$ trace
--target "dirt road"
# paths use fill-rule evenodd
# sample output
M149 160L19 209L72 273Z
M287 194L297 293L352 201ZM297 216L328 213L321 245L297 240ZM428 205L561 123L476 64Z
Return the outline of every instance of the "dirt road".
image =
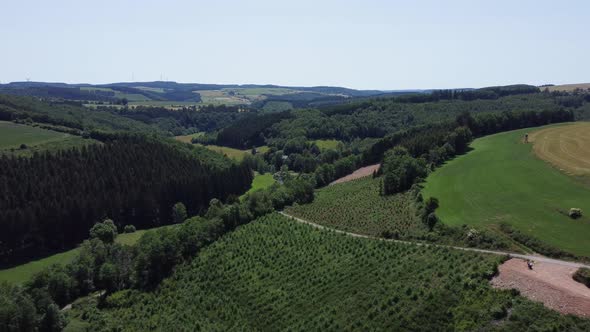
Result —
M380 164L374 164L376 165L372 165L360 168L348 175L338 179L330 183L329 185L346 182L361 178L372 175L374 171L378 170L380 166Z
M513 258L507 261L499 267L499 274L490 282L494 287L502 289L518 289L522 295L532 300L541 302L547 307L565 314L572 314L585 317L590 317L590 289L584 285L573 280L572 275L578 269L575 267L543 262L536 262L532 270L528 269L525 260Z

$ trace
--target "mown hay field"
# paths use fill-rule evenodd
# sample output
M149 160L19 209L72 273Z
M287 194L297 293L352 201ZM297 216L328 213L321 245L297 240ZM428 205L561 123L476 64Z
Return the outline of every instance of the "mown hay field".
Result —
M549 127L533 132L529 137L529 141L533 143L533 150L538 157L552 164L560 170L572 175L579 176L590 176L590 122L579 123Z
M585 183L560 171L537 157L533 150L533 144L522 143L525 133L534 134L534 130L542 130L546 128L560 128L558 125L539 128L530 128L492 135L477 139L471 145L473 150L448 162L428 177L424 191L424 197L437 197L441 204L436 213L444 223L451 225L474 225L486 227L493 227L503 222L511 225L519 230L548 244L578 255L590 256L590 187ZM568 217L569 208L581 208L587 214L575 220Z

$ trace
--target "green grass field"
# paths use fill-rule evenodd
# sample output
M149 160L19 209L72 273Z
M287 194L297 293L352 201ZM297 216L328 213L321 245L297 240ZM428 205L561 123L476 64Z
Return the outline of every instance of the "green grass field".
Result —
M442 221L450 225L470 224L489 227L502 222L506 222L521 231L554 246L578 255L590 256L590 219L587 215L577 220L570 219L567 214L570 208L577 207L590 212L590 188L573 178L567 176L535 156L532 151L532 145L522 143L522 138L525 133L532 133L535 129L530 128L488 136L475 140L471 146L473 150L452 160L434 172L428 177L424 191L424 197L437 197L440 201L440 206L437 212Z
M10 122L0 121L0 155L31 156L34 152L53 151L91 144L97 144L98 141L83 138L78 136L26 125L17 124ZM28 147L25 149L20 149L21 144L25 144Z
M192 139L194 138L203 136L205 134L202 132L198 132L200 133L188 134L190 135L175 136L174 138L179 141L186 143L192 143Z
M240 161L244 158L244 156L251 153L251 149L246 150L242 150L223 146L211 145L206 145L205 147L210 150L219 153L235 160ZM268 146L262 146L257 148L258 152L261 153L268 151Z
M21 283L26 281L31 278L34 274L39 272L45 268L54 264L66 264L70 262L75 258L80 249L76 248L65 252L60 253L41 259L17 266L12 268L0 270L0 282L5 281L13 283ZM139 230L133 233L125 233L117 235L116 242L125 245L134 245L147 230ZM171 226L162 226L166 228Z
M549 330L550 325L559 330L582 330L588 328L588 321L562 316L511 292L492 289L487 280L502 257L448 249L355 238L297 223L273 213L241 227L204 249L192 262L183 265L155 291L142 293L115 293L111 298L115 306L106 306L101 310L91 309L89 330L151 331L161 329L173 331L452 331L520 331L535 326L532 330ZM69 315L77 319L85 315L75 309ZM510 309L511 319L505 318Z
M250 193L263 189L267 188L274 184L276 181L271 173L261 174L256 173L252 183L252 187L242 196L243 198L246 194Z
M13 122L0 121L0 149L13 148L17 148L22 144L29 146L37 145L52 142L59 141L71 136L71 135L54 131L39 128L30 126L12 123Z
M333 139L331 140L315 140L314 143L322 150L326 150L331 149L336 150L341 141Z

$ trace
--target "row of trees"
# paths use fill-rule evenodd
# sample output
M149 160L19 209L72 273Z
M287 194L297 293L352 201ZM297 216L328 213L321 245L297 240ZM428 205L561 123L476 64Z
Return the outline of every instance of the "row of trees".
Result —
M483 114L475 116L468 112L460 113L453 122L446 122L413 127L387 136L377 142L362 154L362 164L369 164L381 161L386 151L398 145L406 148L413 157L432 155L431 159L436 159L439 163L445 160L444 154L454 155L464 153L472 137L478 137L495 133L529 127L534 127L554 123L574 121L574 114L570 111L559 109L553 111L529 112L503 112L499 114ZM435 158L436 153L440 156Z
M188 214L195 214L206 208L209 200L216 196L224 200L230 195L239 195L250 187L253 176L249 167L244 164L237 165L227 161L221 165L201 161L199 155L155 140L139 136L127 136L111 140L102 145L94 145L54 153L36 154L32 158L0 157L0 262L5 265L15 264L28 259L72 247L85 239L92 224L109 217L117 221L120 225L131 224L139 228L146 228L171 223L171 206L177 202L183 202L188 208Z

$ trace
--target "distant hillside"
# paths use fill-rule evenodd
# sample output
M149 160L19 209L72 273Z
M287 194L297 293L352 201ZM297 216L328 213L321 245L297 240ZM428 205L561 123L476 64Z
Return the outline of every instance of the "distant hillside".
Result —
M265 106L265 100L272 100L290 103L286 108L301 107L306 107L317 101L321 103L331 103L355 97L364 97L378 95L385 92L377 90L358 90L339 87L320 86L312 87L294 87L273 85L239 84L217 84L183 83L160 81L153 82L123 82L99 85L40 82L16 82L0 85L0 93L15 95L82 101L91 104L127 104L145 106L186 106L202 104L224 105L247 105L256 104L261 107ZM291 101L295 102L294 106Z
M573 84L555 85L540 86L541 91L546 89L551 92L556 91L561 91L572 92L577 89L588 90L590 90L590 83L581 83L577 84Z

